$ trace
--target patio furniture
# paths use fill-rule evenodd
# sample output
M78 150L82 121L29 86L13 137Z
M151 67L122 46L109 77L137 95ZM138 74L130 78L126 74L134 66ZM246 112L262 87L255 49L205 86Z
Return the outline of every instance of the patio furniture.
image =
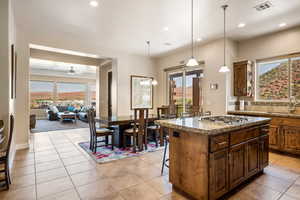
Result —
M36 115L35 114L31 114L30 117L30 129L34 129L36 126Z
M57 114L57 115L61 122L68 120L74 120L75 124L76 122L76 120L77 116L76 118L76 113L72 112L60 112L58 113Z

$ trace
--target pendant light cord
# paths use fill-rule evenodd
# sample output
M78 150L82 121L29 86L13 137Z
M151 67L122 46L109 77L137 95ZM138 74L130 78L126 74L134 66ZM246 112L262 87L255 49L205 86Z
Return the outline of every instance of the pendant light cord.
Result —
M149 57L150 57L150 41L146 41L148 49L147 50L149 51L147 52Z
M193 18L194 15L193 10L193 0L191 0L191 42L192 46L191 44L192 57L194 57L194 43L193 36L194 38L193 31L193 23L194 25Z
M222 7L224 11L224 33L223 31L224 35L224 53L223 51L224 55L224 66L226 66L226 7L227 9L228 5L223 5Z

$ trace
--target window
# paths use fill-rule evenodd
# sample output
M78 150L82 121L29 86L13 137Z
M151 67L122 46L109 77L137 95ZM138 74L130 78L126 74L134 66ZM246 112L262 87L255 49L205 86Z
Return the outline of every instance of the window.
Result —
M292 58L291 61L291 88L292 96L295 96L299 101L300 99L300 57L296 57L298 58Z
M260 100L285 101L289 100L290 96L294 96L298 99L300 99L300 57L287 56L286 58L276 59L270 61L264 62L257 62L257 99Z
M79 105L84 105L86 98L86 94L87 86L86 84L74 83L57 83L57 99L56 103L59 105L68 105L72 104Z
M46 108L54 102L54 92L53 94L54 88L54 83L52 82L34 81L30 81L30 88L31 104L31 108L34 109L41 109Z

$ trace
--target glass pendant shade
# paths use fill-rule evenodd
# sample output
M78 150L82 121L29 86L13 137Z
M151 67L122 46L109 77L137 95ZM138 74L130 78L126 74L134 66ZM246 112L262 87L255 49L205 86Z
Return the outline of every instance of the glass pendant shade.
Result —
M198 66L199 64L197 60L193 57L191 57L188 61L186 65L186 66L191 67Z
M219 72L225 73L230 71L231 70L227 67L229 66L221 66L221 69L220 67Z

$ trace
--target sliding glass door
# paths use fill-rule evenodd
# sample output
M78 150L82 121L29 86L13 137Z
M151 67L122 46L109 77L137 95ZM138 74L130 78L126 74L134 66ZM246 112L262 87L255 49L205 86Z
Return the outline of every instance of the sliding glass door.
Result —
M193 69L195 70L187 70L189 71L184 70L171 72L168 73L169 95L169 104L175 104L178 110L177 110L179 115L180 114L190 112L193 105L193 97L201 93L201 91L196 91L194 85L195 83L193 79L196 78L201 78L202 76L202 70L198 69ZM197 92L197 94L193 93Z

